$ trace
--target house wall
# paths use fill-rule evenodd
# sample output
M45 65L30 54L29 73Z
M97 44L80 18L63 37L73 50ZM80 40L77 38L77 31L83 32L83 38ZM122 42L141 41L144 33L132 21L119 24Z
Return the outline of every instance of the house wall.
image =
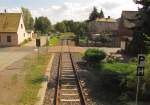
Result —
M18 35L18 46L20 44L26 39L30 38L30 35L26 32L25 27L23 20L23 19L22 15L21 17L18 29L17 33Z
M10 46L17 46L18 44L18 40L17 33L0 33L0 45L1 47ZM7 36L10 36L11 38L11 42L7 42Z
M124 28L123 20L124 20L122 16L119 23L118 36L119 34L119 42L121 47L121 41L127 39L132 40L133 35L132 37L133 34L133 31L129 29L128 30L125 26Z
M99 34L100 35L111 34L112 40L113 41L107 44L111 45L111 47L120 47L118 35L117 36L118 32L118 23L116 22L103 22L91 21L91 23L90 21L88 25L89 33L91 35L88 35L92 38L97 36L94 35Z
M101 22L93 21L89 23L89 31L93 34L98 34L106 32L111 32L112 34L113 31L117 31L118 29L118 23L116 22Z

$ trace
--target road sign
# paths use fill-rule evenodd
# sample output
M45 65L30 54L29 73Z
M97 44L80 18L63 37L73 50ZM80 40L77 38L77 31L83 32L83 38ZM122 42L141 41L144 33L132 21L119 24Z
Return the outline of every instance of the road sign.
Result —
M137 86L136 99L136 105L138 105L139 92L140 86L139 88L140 82L140 77L143 76L144 76L144 69L146 57L145 54L139 54L138 57L138 61L137 74Z
M38 47L42 46L41 45L40 39L36 39L36 46Z
M144 67L137 67L137 76L144 76Z
M138 57L138 67L144 67L145 66L145 62L146 58L145 54L139 54Z

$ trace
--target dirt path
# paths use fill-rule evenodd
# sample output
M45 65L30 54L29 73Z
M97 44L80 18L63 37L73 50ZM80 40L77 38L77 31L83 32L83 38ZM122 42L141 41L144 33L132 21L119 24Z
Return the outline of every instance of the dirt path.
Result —
M20 60L14 63L10 66L6 68L5 69L5 70L0 71L0 82L1 80L0 85L0 105L17 105L18 97L20 97L23 90L24 84L23 82L24 78L24 71L23 69L24 63L26 59L22 59L24 60Z

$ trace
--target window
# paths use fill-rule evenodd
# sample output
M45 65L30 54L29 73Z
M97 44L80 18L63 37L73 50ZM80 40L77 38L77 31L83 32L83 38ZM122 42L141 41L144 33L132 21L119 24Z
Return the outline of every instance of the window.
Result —
M7 36L7 42L11 42L11 36Z
M23 28L23 24L21 24L21 28Z

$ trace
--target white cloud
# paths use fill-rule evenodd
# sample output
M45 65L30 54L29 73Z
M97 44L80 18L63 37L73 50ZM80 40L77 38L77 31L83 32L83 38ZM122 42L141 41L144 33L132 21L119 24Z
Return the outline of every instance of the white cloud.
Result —
M86 19L88 19L89 15L93 8L93 6L96 6L100 12L100 9L103 9L105 16L110 16L114 18L119 18L121 15L122 10L137 10L137 4L136 6L133 2L133 0L65 0L67 1L62 4L54 5L49 5L49 7L48 8L44 8L32 9L31 11L34 17L41 16L41 15L49 17L52 23L57 23L55 22L61 21L65 19L66 20L70 20L72 19L76 21L82 21ZM18 10L18 8L15 9Z
M19 7L15 7L15 8L0 8L0 12L2 12L2 14L5 10L6 9L6 11L11 13L12 12L16 13L21 12L21 9Z

